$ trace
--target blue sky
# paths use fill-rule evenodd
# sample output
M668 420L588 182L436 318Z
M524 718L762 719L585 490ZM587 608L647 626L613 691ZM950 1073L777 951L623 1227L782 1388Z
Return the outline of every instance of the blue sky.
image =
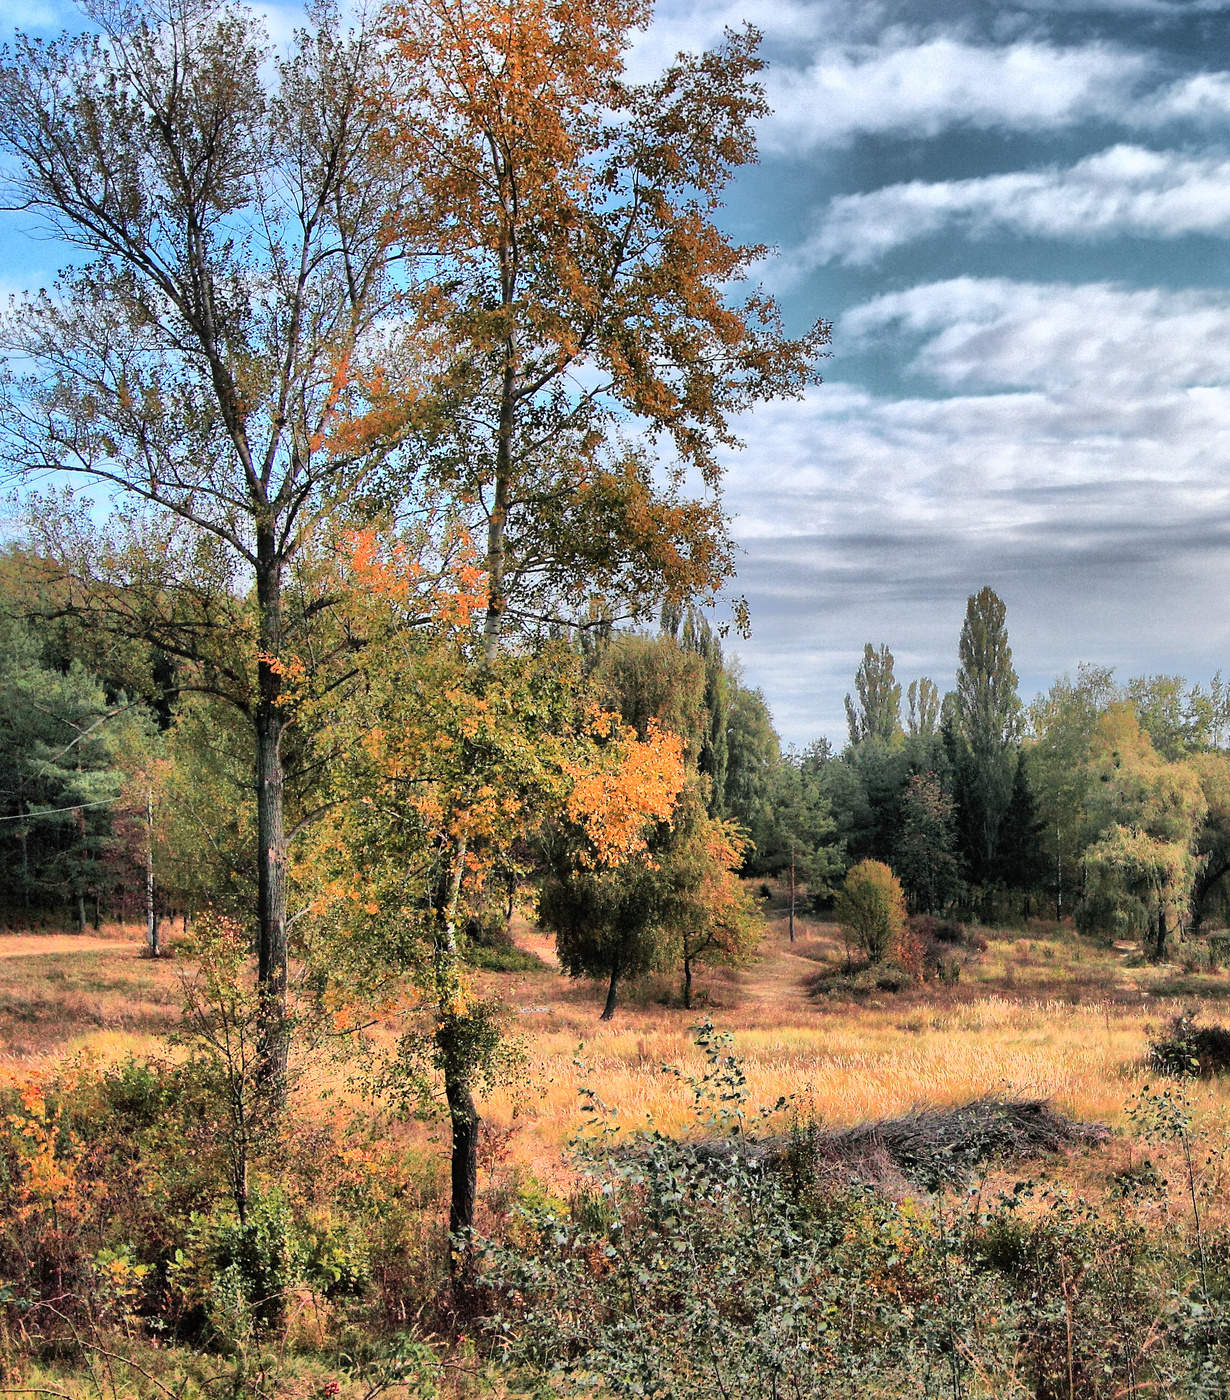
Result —
M1230 5L1194 0L1027 1L952 5L939 0L661 0L654 26L630 55L634 71L653 72L675 52L717 42L724 25L750 20L763 31L773 115L762 125L762 163L739 178L723 217L737 235L778 249L760 271L799 331L819 315L834 321L833 356L805 401L760 406L743 425L747 447L728 461L727 496L741 553L738 587L752 604L753 636L737 646L748 682L763 689L786 741L845 737L842 703L866 641L890 645L901 681L925 674L950 687L966 597L988 583L1003 597L1024 699L1085 659L1131 674L1173 670L1202 681L1230 660ZM48 279L55 249L8 235L2 283L12 290ZM0 27L47 32L73 20L56 0L0 4ZM274 27L289 26L291 10L273 10Z

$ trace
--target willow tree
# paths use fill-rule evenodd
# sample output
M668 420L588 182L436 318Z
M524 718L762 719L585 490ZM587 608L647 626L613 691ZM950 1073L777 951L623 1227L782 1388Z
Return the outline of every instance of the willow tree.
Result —
M390 353L396 250L388 235L387 212L405 202L406 172L383 158L370 105L373 40L363 32L344 34L328 4L317 5L286 58L273 61L260 22L246 7L193 0L83 0L93 31L45 42L20 35L0 63L0 145L7 154L9 200L67 251L69 263L52 290L26 296L4 321L3 340L12 355L0 415L0 457L27 482L59 473L103 491L114 512L104 527L80 498L48 498L34 515L34 542L60 576L61 605L99 632L142 637L179 663L178 686L204 692L239 710L248 730L257 809L257 946L265 1022L261 1054L269 1082L280 1082L286 1063L287 918L283 673L291 654L310 655L309 635L329 601L304 579L322 524L344 514L394 446L393 428L370 421L368 391ZM367 419L363 433L346 431L356 415Z
M1209 807L1197 771L1187 762L1168 762L1158 754L1129 702L1112 703L1097 721L1086 762L1089 769L1087 819L1096 836L1084 851L1085 891L1075 913L1079 926L1119 936L1140 936L1149 955L1159 961L1166 956L1171 933L1181 933L1187 925L1198 863L1197 842Z

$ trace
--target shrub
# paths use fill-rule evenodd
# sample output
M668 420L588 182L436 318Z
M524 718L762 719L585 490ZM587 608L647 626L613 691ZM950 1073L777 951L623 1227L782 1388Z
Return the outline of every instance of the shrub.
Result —
M509 1360L536 1373L518 1381L519 1392L632 1400L685 1394L697 1400L776 1400L789 1395L943 1396L961 1400L993 1396L1097 1399L1150 1394L1193 1400L1225 1395L1228 1324L1221 1253L1210 1239L1206 1284L1193 1268L1190 1236L1151 1228L1125 1193L1103 1210L1060 1189L1020 1181L1003 1194L943 1192L974 1163L1048 1149L1091 1134L1037 1104L982 1101L951 1112L931 1111L835 1136L816 1123L797 1123L785 1144L750 1134L742 1072L723 1041L705 1026L699 1035L709 1066L692 1084L700 1136L678 1142L657 1132L614 1147L599 1103L589 1100L597 1122L580 1159L586 1184L571 1210L557 1202L529 1203L507 1241L483 1245L483 1282L491 1291L488 1324ZM904 1192L901 1201L850 1177L881 1159L908 1167L937 1189L930 1198ZM828 1176L815 1168L837 1149L837 1160Z
M835 903L834 915L849 945L858 948L874 965L892 959L908 967L915 949L909 939L905 900L901 885L887 865L877 861L865 860L850 868Z
M1230 1071L1230 1030L1219 1026L1196 1027L1193 1013L1185 1012L1173 1020L1168 1032L1149 1044L1149 1065L1158 1072L1177 1077L1199 1076L1210 1077Z

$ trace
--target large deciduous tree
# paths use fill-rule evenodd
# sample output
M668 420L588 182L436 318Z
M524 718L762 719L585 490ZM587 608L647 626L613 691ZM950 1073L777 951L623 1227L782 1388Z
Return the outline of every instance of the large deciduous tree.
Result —
M62 472L112 493L115 514L106 528L54 498L35 517L34 540L63 574L62 603L102 629L146 638L185 666L179 681L237 707L252 732L257 809L257 945L265 1021L261 1055L270 1083L282 1079L286 1060L287 919L283 667L327 602L298 575L323 521L344 510L392 447L388 429L370 420L368 393L388 359L396 250L388 235L388 212L404 203L406 175L374 142L370 35L344 35L328 5L317 6L286 58L272 61L259 20L241 6L188 0L84 0L94 32L45 42L20 36L0 65L0 144L8 155L10 198L69 250L71 262L51 291L26 297L4 323L3 340L16 358L4 383L0 456L27 480ZM355 414L367 418L362 434L345 431Z
M1074 680L1066 675L1058 679L1047 694L1038 696L1030 707L1029 724L1034 740L1029 751L1029 775L1037 796L1042 830L1041 837L1054 883L1056 917L1062 917L1076 901L1073 892L1078 884L1078 868L1085 845L1096 833L1090 831L1086 812L1088 793L1093 776L1086 760L1099 717L1119 694L1111 670L1082 664Z
M907 693L908 701L908 733L911 738L928 738L938 734L942 701L938 688L930 678L924 676L910 683Z
M1171 936L1186 926L1197 867L1195 845L1208 808L1198 774L1187 762L1167 762L1156 751L1129 701L1111 704L1095 726L1089 755L1088 822L1097 835L1084 852L1085 892L1075 914L1081 927L1142 938L1149 955L1159 960L1165 957Z
M862 660L855 675L856 700L848 694L845 699L850 744L854 747L872 738L891 743L901 737L900 708L902 689L894 676L894 659L886 644L881 644L878 649L867 642Z
M488 658L509 620L573 619L601 595L608 612L644 613L661 598L707 593L731 573L730 545L720 499L719 449L733 445L732 417L763 398L803 391L827 336L824 324L798 340L785 336L775 302L757 289L734 301L731 294L764 250L735 243L719 230L713 216L733 169L755 158L754 127L765 110L754 30L731 33L718 50L680 58L655 80L633 83L624 70L624 50L652 12L645 0L393 0L385 13L394 55L381 98L390 158L410 163L418 184L398 223L402 241L423 253L406 300L422 331L422 354L407 383L436 409L435 431L424 438L438 483L468 512L485 547L487 594L484 628ZM702 498L687 495L688 474L704 483ZM388 382L394 405L406 384Z

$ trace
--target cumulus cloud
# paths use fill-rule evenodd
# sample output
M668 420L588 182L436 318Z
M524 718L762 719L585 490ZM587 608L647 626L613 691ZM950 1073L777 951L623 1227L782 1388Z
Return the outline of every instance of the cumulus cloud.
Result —
M1090 117L1118 116L1127 111L1142 80L1153 70L1150 57L1102 43L1063 48L1028 40L1001 46L975 44L942 34L917 43L892 34L874 46L823 46L804 67L777 66L768 74L768 93L774 112L764 126L764 145L770 153L799 155L824 145L839 145L862 131L930 137L952 126L1048 131Z
M788 258L789 264L799 269L834 261L854 265L873 263L888 252L916 239L945 232L981 240L1006 233L1086 242L1123 235L1166 238L1196 233L1222 235L1230 233L1230 157L1220 153L1194 156L1121 144L1086 158L1067 168L998 174L956 181L899 183L867 193L839 196L830 202L817 235Z

